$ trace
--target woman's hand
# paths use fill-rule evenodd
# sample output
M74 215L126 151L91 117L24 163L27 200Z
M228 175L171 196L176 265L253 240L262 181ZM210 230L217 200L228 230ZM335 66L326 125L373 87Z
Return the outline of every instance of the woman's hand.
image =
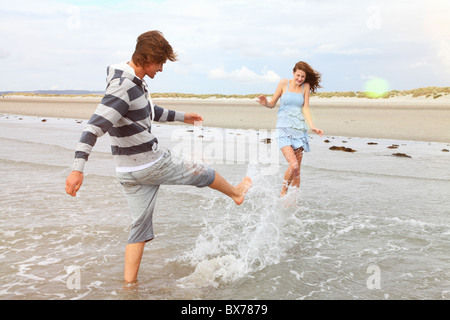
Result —
M323 136L323 130L313 127L312 129L311 127L311 130L320 136Z
M257 100L257 102L266 107L267 107L267 103L268 103L267 99L264 95L260 95Z

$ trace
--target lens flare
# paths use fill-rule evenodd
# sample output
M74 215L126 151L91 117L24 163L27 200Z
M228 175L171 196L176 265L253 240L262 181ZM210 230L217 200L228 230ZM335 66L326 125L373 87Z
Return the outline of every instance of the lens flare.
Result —
M389 86L387 81L383 79L379 78L373 78L369 80L368 80L365 85L365 95L371 98L378 98L383 96L388 92Z

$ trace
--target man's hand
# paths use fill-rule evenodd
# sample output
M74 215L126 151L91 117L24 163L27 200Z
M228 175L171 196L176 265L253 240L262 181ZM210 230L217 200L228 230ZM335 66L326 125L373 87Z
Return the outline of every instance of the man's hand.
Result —
M83 173L79 171L72 171L66 179L65 188L66 193L70 195L75 197L77 192L80 188L83 182Z
M191 124L195 124L197 122L202 122L203 120L202 116L199 115L195 113L185 113L185 116L184 123Z

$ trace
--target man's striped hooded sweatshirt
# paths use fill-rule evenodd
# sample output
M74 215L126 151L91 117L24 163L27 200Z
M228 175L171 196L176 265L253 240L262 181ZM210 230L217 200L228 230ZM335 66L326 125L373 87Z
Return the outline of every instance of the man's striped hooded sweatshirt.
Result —
M148 97L148 91L146 83L135 75L134 69L125 62L107 67L107 86L105 94L83 131L79 142L76 147L75 158L72 170L83 172L85 164L98 138L108 132L111 140L111 151L118 172L127 172L136 171L151 165L162 157L164 150L158 147L158 141L151 131L151 121L163 122L184 121L184 112L173 111L157 106L152 107Z

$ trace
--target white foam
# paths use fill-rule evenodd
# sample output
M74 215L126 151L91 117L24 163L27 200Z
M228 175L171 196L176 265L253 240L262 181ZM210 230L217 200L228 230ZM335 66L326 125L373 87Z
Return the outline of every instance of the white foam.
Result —
M239 207L232 204L226 204L222 210L213 210L210 216L206 217L204 221L204 227L198 237L194 248L184 255L181 259L196 267L193 273L179 280L179 286L196 287L210 286L217 287L225 283L229 283L280 262L295 242L295 234L303 229L303 225L298 224L298 220L295 216L296 208L286 208L284 203L279 199L279 185L267 182L269 178L254 168L249 168L247 173L252 177L253 185L247 195L243 205ZM214 203L219 199L215 198L210 201ZM215 207L212 203L207 207ZM286 228L289 223L291 228Z
M222 283L224 284L232 282L242 277L245 273L246 266L243 263L242 259L238 259L233 255L229 254L224 256L202 261L197 265L193 273L185 277L178 280L178 284L182 287L188 288L191 287L204 287L208 286L217 287Z

